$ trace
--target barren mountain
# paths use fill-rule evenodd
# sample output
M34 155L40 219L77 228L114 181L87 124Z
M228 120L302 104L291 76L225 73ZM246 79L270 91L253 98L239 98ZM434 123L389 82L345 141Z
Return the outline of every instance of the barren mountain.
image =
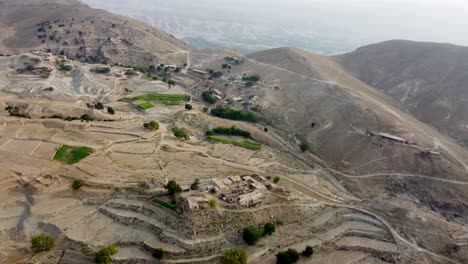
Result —
M441 131L453 137L466 146L468 145L468 74L468 47L457 46L449 44L425 43L399 40L395 40L362 47L351 53L336 57L337 61L348 71L357 78L391 96L404 110L409 112L422 121L432 125Z
M35 50L49 50L55 54L65 55L70 58L86 62L97 63L110 63L147 65L154 64L156 61L169 64L180 63L186 60L186 56L184 52L190 49L189 45L164 32L138 21L109 13L103 10L93 9L77 0L57 0L53 1L47 0L35 0L23 1L5 0L0 3L0 54L18 54Z

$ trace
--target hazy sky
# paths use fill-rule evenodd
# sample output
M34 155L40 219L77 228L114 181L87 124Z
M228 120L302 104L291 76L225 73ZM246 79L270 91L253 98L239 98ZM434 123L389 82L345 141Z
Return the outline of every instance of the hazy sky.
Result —
M87 2L95 2L97 6L105 2L109 5L122 3L129 8L149 10L153 8L160 11L166 8L179 12L207 18L231 20L237 22L274 24L289 26L293 29L303 29L307 32L318 32L320 36L327 33L339 36L359 44L365 44L392 39L403 39L452 43L468 46L468 0L196 0L83 0Z

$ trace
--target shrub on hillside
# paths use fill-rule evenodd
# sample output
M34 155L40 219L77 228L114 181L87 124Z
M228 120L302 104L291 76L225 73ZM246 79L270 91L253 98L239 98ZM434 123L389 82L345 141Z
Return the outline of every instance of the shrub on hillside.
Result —
M306 257L310 257L314 254L314 250L313 250L312 246L306 246L305 250L302 253L302 255Z
M166 188L168 190L169 194L174 195L174 194L182 192L182 189L179 184L177 184L175 180L171 180L163 187Z
M35 253L43 252L45 251L49 251L53 248L54 244L54 239L52 236L44 235L39 235L34 237L33 237L31 241L31 250Z
M152 254L152 255L155 259L159 259L159 260L163 258L165 254L164 250L161 248L157 249L155 249Z
M262 236L269 236L273 234L275 232L276 228L274 223L269 222L264 225Z
M71 187L73 190L77 190L81 188L83 186L84 182L81 180L74 180L71 185Z
M260 231L258 230L253 226L249 226L245 228L244 228L242 236L245 242L249 245L256 245L262 235Z
M185 107L186 110L192 110L193 109L192 105L188 104L186 104Z
M302 152L307 152L305 151L309 150L309 145L306 143L301 143L299 146Z
M144 128L151 130L158 130L159 128L159 123L155 121L149 121L151 122L147 122L143 124Z
M118 251L117 247L113 245L109 245L101 249L96 253L95 258L95 263L98 264L110 264L112 260L112 256L118 253Z
M247 258L248 258L247 254L244 249L239 248L237 249L228 249L224 251L223 260L223 264L246 264L247 262Z
M202 97L204 101L210 104L213 104L217 102L217 99L211 91L206 91L202 93Z
M246 121L254 123L260 122L260 118L255 114L244 110L238 110L228 107L223 107L219 106L211 110L210 113L214 116L226 119L237 120Z
M190 140L190 135L184 130L180 128L179 128L175 127L177 128L172 128L172 131L175 136L180 139Z
M300 256L298 252L294 249L289 248L288 250L280 252L277 254L276 255L277 260L277 264L291 264L296 263L299 259Z

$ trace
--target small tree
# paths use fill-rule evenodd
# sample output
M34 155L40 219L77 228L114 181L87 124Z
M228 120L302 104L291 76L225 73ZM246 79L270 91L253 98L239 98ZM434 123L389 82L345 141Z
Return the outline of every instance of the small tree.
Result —
M161 248L157 248L159 249L155 249L152 254L153 257L160 260L161 259L164 257L165 253L163 249Z
M108 107L107 110L109 114L114 115L115 114L115 110L111 107Z
M192 110L193 109L192 105L188 104L186 104L185 107L186 110Z
M34 237L33 237L31 241L31 250L35 253L43 252L45 251L49 251L53 248L54 244L54 239L52 236L44 235L39 235Z
M149 122L143 124L143 125L146 129L153 130L158 130L159 128L159 123L155 121L151 121Z
M247 254L244 249L239 248L237 249L228 249L224 251L223 262L223 264L246 264L247 262L247 258L248 258Z
M276 185L280 180L280 177L279 176L275 176L277 177L274 177L273 181Z
M110 264L112 260L112 256L118 253L118 251L117 247L113 245L109 245L101 249L96 253L95 258L95 263L98 264Z
M270 223L266 223L264 226L262 235L265 236L269 236L273 234L275 232L276 228L274 223L268 222Z
M174 195L174 194L182 192L182 189L179 184L177 184L175 180L171 180L163 187L166 188L168 190L170 195Z
M73 190L77 190L81 188L83 186L84 182L81 180L76 180L76 179L72 182L71 187Z
M243 230L243 234L242 235L245 242L249 245L256 245L259 240L261 237L261 232L258 230L253 226L248 226Z
M313 250L312 246L306 246L305 250L302 253L302 255L306 257L310 257L314 254L314 250Z
M300 256L298 252L294 249L289 248L287 251L283 251L276 254L277 262L277 264L291 264L296 263L299 259Z

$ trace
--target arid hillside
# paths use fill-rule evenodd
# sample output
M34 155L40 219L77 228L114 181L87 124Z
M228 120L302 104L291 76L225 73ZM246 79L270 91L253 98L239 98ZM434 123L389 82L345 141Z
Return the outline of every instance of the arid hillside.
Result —
M65 55L70 58L89 63L104 63L144 65L156 64L155 62L170 64L184 63L186 59L186 51L191 49L189 45L164 32L138 21L112 14L106 11L91 8L77 0L58 1L44 0L16 1L6 0L0 2L0 53L5 55L12 54L18 54L35 50L48 50L55 54Z
M357 78L391 96L401 107L404 111L408 111L422 121L432 125L441 131L453 137L466 146L468 145L468 74L468 47L457 46L448 44L427 43L395 40L362 47L351 53L336 57L337 61L350 73Z

